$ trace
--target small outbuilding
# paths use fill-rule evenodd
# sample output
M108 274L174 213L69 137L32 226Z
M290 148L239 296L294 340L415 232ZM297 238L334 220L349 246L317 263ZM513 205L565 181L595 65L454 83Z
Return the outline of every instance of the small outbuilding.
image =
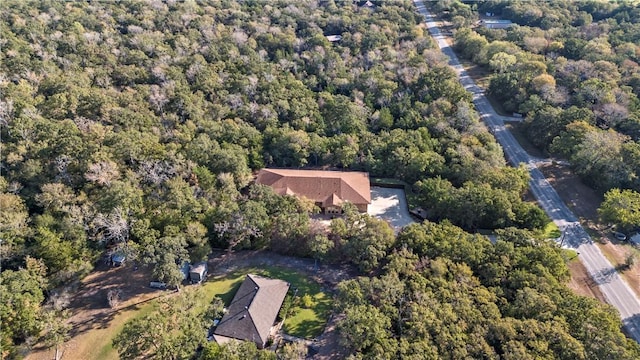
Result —
M327 35L326 37L329 42L337 42L343 39L341 35Z
M500 19L492 20L486 19L488 20L481 20L481 25L488 29L506 29L512 26L514 24L509 20L504 20Z
M117 251L111 255L111 259L110 259L112 267L113 266L121 266L125 263L126 257L125 253L121 251Z
M208 264L205 262L201 262L190 266L189 273L189 278L191 283L194 284L198 284L202 282L206 277L208 272Z

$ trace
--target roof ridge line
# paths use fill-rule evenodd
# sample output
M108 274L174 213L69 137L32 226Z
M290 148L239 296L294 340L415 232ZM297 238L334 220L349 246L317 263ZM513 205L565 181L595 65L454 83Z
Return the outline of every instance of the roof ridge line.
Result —
M266 339L262 339L262 336L256 325L256 323L253 315L251 310L255 300L261 287L253 278L253 274L247 274L247 276L253 283L255 292L249 304L245 310L247 312L250 319L250 322L253 328L253 329L260 339L261 342L264 343L268 340Z

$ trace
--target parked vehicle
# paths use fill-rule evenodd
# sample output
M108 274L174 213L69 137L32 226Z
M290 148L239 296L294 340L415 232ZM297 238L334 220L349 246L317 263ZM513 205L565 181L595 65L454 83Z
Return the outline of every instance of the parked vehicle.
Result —
M111 265L116 267L118 266L122 266L124 263L126 259L126 255L123 252L119 251L114 253L111 255Z
M187 261L185 261L180 268L181 271L183 276L183 281L189 279L190 267L191 267L189 262Z
M613 231L613 233L614 237L618 240L623 241L627 239L627 237L624 233Z
M166 289L167 286L166 283L157 281L151 281L149 286L152 288L161 289L163 290Z
M208 270L208 266L206 262L202 262L191 266L189 272L189 278L192 284L198 284L200 283L206 278Z

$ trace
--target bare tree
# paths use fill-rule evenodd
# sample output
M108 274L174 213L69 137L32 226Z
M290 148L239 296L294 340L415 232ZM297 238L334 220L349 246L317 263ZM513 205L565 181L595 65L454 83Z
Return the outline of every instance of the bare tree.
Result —
M116 207L111 213L107 215L100 213L95 217L93 222L94 228L98 236L101 236L103 240L107 242L123 244L127 242L129 238L130 227L129 220L121 207Z
M108 290L107 295L107 301L110 307L113 308L118 308L116 307L120 304L122 297L122 290L118 288L114 288L116 289L112 289Z
M70 294L65 290L58 292L54 292L49 299L43 313L44 327L45 332L44 337L44 341L47 346L55 348L54 360L61 360L64 354L64 344L69 338L69 332L71 327L68 321L70 314L67 308L70 302Z
M72 180L68 172L68 167L72 160L71 156L64 154L55 158L56 171L57 170L59 176L55 177L68 183Z
M168 103L169 99L166 94L160 86L156 85L151 85L150 89L149 102L156 110L157 112L163 114L164 106Z
M227 251L230 252L237 246L251 240L249 239L252 237L257 237L261 235L260 230L246 221L243 215L235 213L230 220L220 223L215 224L214 227L220 237L226 237L228 241Z
M100 185L110 185L112 181L117 179L120 175L117 164L112 161L101 161L96 163L90 164L86 173L85 174L85 178L89 181L95 182Z
M172 178L176 175L177 171L175 165L171 164L166 161L143 161L140 166L137 172L142 178L145 182L153 184L158 185Z
M9 99L5 100L0 100L0 125L5 126L6 126L13 120L14 114L14 110L13 101Z

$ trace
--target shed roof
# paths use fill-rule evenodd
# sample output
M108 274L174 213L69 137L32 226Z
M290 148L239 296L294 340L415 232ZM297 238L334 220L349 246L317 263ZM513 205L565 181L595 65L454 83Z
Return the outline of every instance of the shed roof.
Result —
M487 19L482 21L485 23L488 24L512 24L512 22L511 20L501 19Z

